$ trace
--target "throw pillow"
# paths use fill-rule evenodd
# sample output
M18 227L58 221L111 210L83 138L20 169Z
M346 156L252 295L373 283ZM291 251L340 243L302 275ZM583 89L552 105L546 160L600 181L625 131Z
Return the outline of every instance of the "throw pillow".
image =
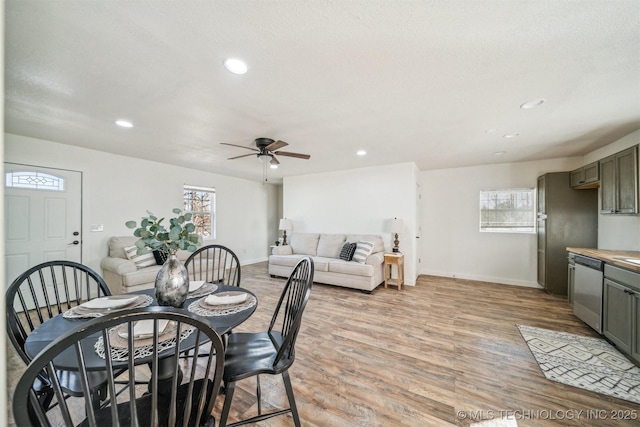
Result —
M347 242L343 246L339 256L340 260L351 261L355 252L357 245L356 243L352 243Z
M163 265L167 259L168 255L164 252L159 250L154 250L153 253L154 258L157 265Z
M141 255L137 255L137 246L132 246L130 247L125 247L124 252L128 259L133 261L138 269L150 266L156 265L156 261L152 252L150 252Z
M367 258L372 252L374 246L373 242L362 241L358 241L357 246L355 252L353 256L353 260L358 262L364 264Z

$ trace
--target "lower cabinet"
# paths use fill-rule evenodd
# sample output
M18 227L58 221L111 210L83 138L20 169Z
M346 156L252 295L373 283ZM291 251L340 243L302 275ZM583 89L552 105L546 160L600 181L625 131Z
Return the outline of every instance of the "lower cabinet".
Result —
M628 354L636 360L640 362L640 274L605 265L603 312L603 334L615 344L619 350Z

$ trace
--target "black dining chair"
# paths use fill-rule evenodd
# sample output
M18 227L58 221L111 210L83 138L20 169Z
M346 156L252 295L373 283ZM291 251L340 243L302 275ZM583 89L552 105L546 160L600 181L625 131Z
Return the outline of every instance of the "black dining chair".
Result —
M295 343L301 324L302 316L309 298L313 282L314 266L312 259L305 256L297 263L285 285L267 331L258 333L233 333L229 335L226 349L223 382L226 389L226 395L220 421L222 427L226 425L237 381L255 376L257 382L256 395L258 402L258 415L232 424L234 426L252 423L291 412L296 426L301 426L288 370L293 363L295 354ZM282 375L289 404L289 408L262 414L260 399L261 395L259 374Z
M221 245L207 245L198 249L190 255L184 264L188 272L189 280L202 280L206 282L231 286L240 286L241 274L241 268L238 257L231 249Z
M31 361L24 348L25 340L36 327L48 320L92 298L112 295L106 283L95 271L84 265L72 261L58 260L41 263L27 270L14 280L6 292L6 325L9 338L19 356L28 365ZM84 392L81 388L77 374L69 371L57 371L57 378L65 394L69 396L82 396ZM98 405L103 397L106 377L104 373L92 372L89 376L90 391L94 404ZM44 407L49 409L53 394L51 379L43 371L39 377L39 385L36 392Z
M215 426L215 419L212 415L224 368L224 353L220 336L201 316L170 307L153 306L116 312L88 321L69 331L46 347L32 361L18 382L13 397L13 411L17 426L47 425L90 426ZM88 395L88 365L94 370L101 369L106 373L108 394L113 397L118 394L115 370L122 365L128 366L128 390L99 409L85 399L69 399L59 398L65 393L52 375L61 356L65 358L65 364L76 363L84 395ZM56 409L47 411L41 404L34 387L42 370L53 378L52 386L57 404ZM206 356L195 355L190 363L185 365L175 354L185 350L185 346L198 345L205 341L211 342L210 350ZM136 322L146 321L146 335L139 337L140 329L136 330ZM170 368L159 378L159 365L167 360ZM146 387L134 387L138 379L150 376Z

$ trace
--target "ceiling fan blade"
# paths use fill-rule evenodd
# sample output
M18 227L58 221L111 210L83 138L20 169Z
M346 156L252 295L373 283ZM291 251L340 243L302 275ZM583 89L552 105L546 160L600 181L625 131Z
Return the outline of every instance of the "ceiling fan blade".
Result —
M292 157L304 159L309 159L310 157L310 155L306 154L296 153L290 152L278 151L273 154L275 154L290 157Z
M271 157L270 164L273 165L279 165L280 163L275 156L272 155Z
M274 151L286 146L290 144L280 140L276 141L275 141L264 148L269 151Z
M247 149L254 151L259 151L258 149L250 147L248 147L240 145L233 144L227 143L220 143L221 145L225 145L242 148Z
M249 154L248 154L232 157L227 159L229 160L241 158L250 156L254 156L257 154L251 153Z

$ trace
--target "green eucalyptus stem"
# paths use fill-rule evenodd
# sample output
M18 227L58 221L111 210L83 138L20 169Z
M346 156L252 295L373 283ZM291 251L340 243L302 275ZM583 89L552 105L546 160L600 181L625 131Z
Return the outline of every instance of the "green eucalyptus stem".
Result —
M175 208L171 211L178 216L174 218L169 219L169 228L167 229L162 223L165 218L158 218L152 212L147 211L148 216L142 218L139 228L136 221L127 221L125 225L129 228L134 230L133 235L140 238L136 241L137 253L142 254L146 253L150 250L159 250L168 254L176 254L178 250L185 250L190 252L194 252L199 244L199 236L194 233L196 228L194 224L190 222L192 217L192 213L183 213L181 209Z

